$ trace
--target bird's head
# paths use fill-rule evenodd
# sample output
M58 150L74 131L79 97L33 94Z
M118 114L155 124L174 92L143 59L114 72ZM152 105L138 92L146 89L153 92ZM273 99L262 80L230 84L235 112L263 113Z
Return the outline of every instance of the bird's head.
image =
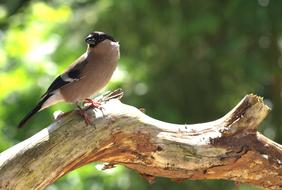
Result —
M105 33L101 32L98 32L96 31L91 33L85 38L85 42L92 48L96 47L98 44L106 40L108 40L112 42L117 42L113 37Z

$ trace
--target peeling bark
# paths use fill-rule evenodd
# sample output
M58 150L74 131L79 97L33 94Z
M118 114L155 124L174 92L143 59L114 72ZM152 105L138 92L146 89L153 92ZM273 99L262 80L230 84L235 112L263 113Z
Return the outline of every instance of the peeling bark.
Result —
M263 103L262 99L254 95L247 95L236 107L220 119L206 123L187 125L172 124L156 120L146 115L136 108L123 104L117 100L111 100L103 105L103 111L97 110L88 110L87 112L93 119L94 126L87 126L78 114L74 111L66 115L30 138L10 148L0 154L0 189L8 190L13 189L43 189L65 174L79 167L92 162L100 161L109 163L108 168L116 164L121 164L138 172L152 183L155 176L167 177L177 181L182 181L188 179L224 179L242 183L247 183L267 189L282 189L282 147L256 131L258 126L269 112L269 108Z

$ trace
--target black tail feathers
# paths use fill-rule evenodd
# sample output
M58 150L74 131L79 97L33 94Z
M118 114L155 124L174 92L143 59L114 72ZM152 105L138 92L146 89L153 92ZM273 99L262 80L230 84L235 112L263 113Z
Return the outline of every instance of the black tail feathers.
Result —
M47 101L50 96L52 96L52 94L48 94L43 97L41 99L37 105L33 108L33 110L28 113L21 121L18 125L18 128L20 128L24 127L27 121L36 113L40 110L43 104Z

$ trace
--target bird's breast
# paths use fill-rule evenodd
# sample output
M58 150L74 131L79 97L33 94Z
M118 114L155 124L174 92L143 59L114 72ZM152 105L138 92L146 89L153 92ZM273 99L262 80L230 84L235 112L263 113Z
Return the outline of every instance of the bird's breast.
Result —
M80 79L67 85L61 89L61 93L67 102L76 102L90 97L94 95L108 83L113 73L116 68L119 57L119 50L109 51L105 53L100 54L95 52L87 56L87 63L83 69L81 70Z

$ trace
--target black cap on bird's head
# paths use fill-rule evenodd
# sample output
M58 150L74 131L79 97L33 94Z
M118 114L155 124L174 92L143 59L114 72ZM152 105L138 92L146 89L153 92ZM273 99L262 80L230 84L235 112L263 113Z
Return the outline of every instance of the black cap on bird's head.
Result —
M91 33L85 38L85 42L91 46L89 47L94 47L101 42L105 40L109 40L113 42L117 42L114 38L107 34L102 32L98 32L96 31Z

